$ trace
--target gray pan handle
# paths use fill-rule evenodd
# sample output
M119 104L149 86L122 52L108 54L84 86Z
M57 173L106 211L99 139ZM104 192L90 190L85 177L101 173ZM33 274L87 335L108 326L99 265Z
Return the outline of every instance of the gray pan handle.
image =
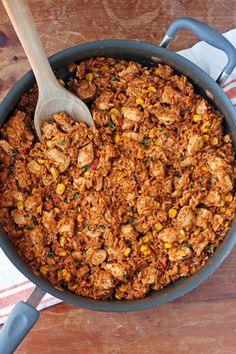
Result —
M194 34L202 40L211 45L225 52L228 58L228 61L225 67L219 76L216 81L221 87L236 66L236 50L232 44L221 34L206 24L194 19L188 18L179 18L172 23L168 29L165 36L159 46L166 48L173 38L178 30L183 29L188 29Z
M39 317L39 312L32 306L26 302L20 301L13 308L5 323L0 332L0 353L8 354L12 354L16 349L37 321Z

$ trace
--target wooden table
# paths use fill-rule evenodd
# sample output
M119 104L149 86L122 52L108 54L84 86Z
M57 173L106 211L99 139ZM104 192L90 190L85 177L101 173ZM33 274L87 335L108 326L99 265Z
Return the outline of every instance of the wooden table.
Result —
M236 353L236 249L215 274L207 281L189 294L173 302L155 309L139 312L118 314L94 312L74 307L64 303L42 311L39 321L16 352L20 354L49 354L69 353L96 354L160 354L223 354ZM191 16L206 22L222 32L236 27L236 0L191 1L185 0L162 1L148 0L45 0L39 1L31 0L30 5L39 31L48 55L82 42L108 38L134 38L159 44L170 22L176 17ZM29 64L0 2L0 100L15 83L29 68ZM196 42L196 38L188 32L180 31L172 45L173 51L189 47Z

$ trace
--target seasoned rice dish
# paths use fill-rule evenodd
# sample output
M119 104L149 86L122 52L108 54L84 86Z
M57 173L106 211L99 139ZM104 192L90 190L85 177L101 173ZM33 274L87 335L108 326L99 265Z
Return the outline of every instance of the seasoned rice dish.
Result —
M181 277L190 276L206 263L224 238L231 225L235 213L236 203L234 194L235 170L234 154L231 137L223 131L222 124L223 116L198 94L185 76L178 76L168 65L146 68L137 63L104 58L95 58L76 64L71 64L68 69L69 77L66 81L58 80L88 104L95 122L95 127L88 127L83 123L75 123L64 111L54 115L54 120L44 124L42 130L42 141L38 140L34 128L33 119L37 98L37 91L35 87L23 95L13 114L1 129L0 152L0 186L1 190L0 211L0 221L21 256L35 273L42 276L60 289L66 289L80 295L96 299L132 299L143 298L152 290L158 290Z

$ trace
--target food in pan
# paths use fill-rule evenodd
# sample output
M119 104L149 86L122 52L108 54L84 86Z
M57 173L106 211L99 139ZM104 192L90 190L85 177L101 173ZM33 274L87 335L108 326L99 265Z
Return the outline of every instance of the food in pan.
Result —
M168 65L146 68L137 63L104 58L96 58L69 66L70 78L62 84L88 104L96 124L96 128L89 128L83 123L75 123L67 114L62 112L54 115L54 121L45 123L42 129L42 141L38 142L33 124L33 118L37 97L35 88L24 94L14 112L1 130L0 151L1 168L0 175L1 186L0 221L20 254L35 273L43 276L58 288L67 289L80 295L96 299L132 299L143 298L152 290L157 290L178 279L193 274L206 263L224 238L230 227L236 208L234 193L235 173L234 155L231 137L223 132L222 124L223 116L198 94L185 76L178 76Z

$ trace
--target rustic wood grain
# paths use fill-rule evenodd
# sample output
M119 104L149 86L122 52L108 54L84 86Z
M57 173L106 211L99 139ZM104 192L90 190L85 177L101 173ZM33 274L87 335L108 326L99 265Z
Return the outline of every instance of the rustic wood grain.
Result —
M119 314L94 312L74 307L64 303L42 311L39 321L17 351L18 354L62 354L66 353L99 354L205 354L236 354L236 250L234 250L223 265L211 278L189 294L173 302L152 310ZM48 55L82 42L110 38L134 38L159 44L170 22L175 18L183 16L191 16L208 23L222 32L236 27L236 0L195 1L181 0L167 1L145 0L47 0L31 0L29 2L40 34ZM29 68L28 62L3 8L0 2L0 101L13 85ZM177 36L172 45L172 50L179 50L193 45L197 40L194 36L182 30Z

